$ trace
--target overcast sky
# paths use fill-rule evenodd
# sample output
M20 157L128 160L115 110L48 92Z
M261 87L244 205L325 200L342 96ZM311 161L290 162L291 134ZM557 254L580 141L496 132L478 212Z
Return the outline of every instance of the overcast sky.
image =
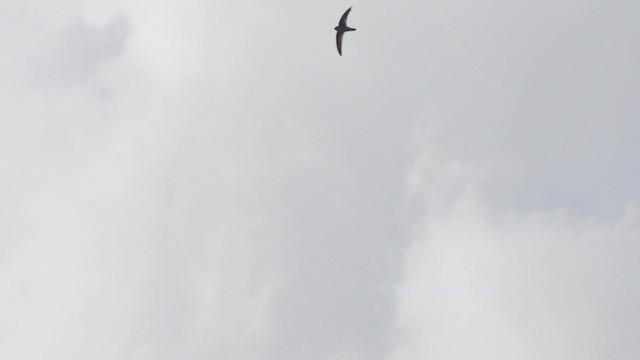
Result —
M640 261L640 3L632 0L417 0L350 2L334 1L11 0L0 2L0 359L263 359L360 360L467 359L637 359L640 355ZM348 24L358 30L344 35L342 58L335 49L335 27L342 13L353 4Z

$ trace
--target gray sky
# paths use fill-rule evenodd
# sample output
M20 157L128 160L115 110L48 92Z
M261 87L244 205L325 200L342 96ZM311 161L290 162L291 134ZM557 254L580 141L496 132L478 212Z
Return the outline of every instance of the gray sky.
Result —
M0 2L0 297L0 359L300 359L345 360L458 359L638 359L640 289L637 255L640 250L640 34L640 5L634 1L488 1L304 2L120 0L36 0ZM336 53L334 28L343 11L353 4L349 25L359 30L345 35L342 58Z

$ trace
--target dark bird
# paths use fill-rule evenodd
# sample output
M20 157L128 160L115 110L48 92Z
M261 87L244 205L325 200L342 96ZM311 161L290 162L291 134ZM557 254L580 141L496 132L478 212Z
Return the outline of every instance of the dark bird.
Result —
M351 6L349 9L347 9L340 19L339 24L335 29L337 31L336 38L336 42L338 51L340 55L341 57L342 55L342 42L344 33L348 31L355 31L356 29L348 27L346 23L347 23L347 18L351 10Z

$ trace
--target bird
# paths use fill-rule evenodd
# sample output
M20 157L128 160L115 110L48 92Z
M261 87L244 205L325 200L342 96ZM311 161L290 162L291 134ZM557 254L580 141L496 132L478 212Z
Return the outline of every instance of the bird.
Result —
M355 31L356 29L348 27L346 23L347 23L347 18L352 8L351 6L349 9L347 9L340 19L339 24L335 29L337 31L336 38L336 42L338 51L340 55L341 57L342 55L342 42L344 33L350 31Z

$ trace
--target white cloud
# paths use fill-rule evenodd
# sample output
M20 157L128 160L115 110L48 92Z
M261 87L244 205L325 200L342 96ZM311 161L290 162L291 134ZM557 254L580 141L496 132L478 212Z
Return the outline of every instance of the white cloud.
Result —
M429 291L440 305L449 294L496 291L484 304L485 313L473 312L467 297L454 304L482 320L500 311L490 301L508 296L503 324L528 318L516 304L524 291L512 276L522 275L551 307L538 311L541 319L552 323L558 315L570 329L581 309L559 316L569 300L595 288L578 284L574 291L554 292L543 286L548 270L537 265L547 238L567 237L558 254L566 254L582 239L601 247L602 235L620 239L620 248L606 248L612 260L630 246L623 234L634 232L633 200L637 200L637 148L635 42L637 6L620 2L610 5L594 1L552 3L447 1L356 4L349 20L358 30L345 42L344 57L337 56L332 29L347 4L275 2L266 5L258 2L74 1L50 3L39 1L1 3L0 39L6 56L1 56L0 161L0 358L273 359L380 359L392 348L393 311L399 309L398 327L407 330L406 346L394 348L397 354L428 351L412 342L430 331L427 323L407 319L428 319L430 314L414 304L409 292ZM585 271L604 265L585 247L572 262ZM555 342L553 335L539 335L539 341L569 351L585 334ZM509 254L543 275L503 274L511 265ZM470 267L453 267L457 257L477 266L472 285L441 281L470 281ZM629 266L623 260L598 283L620 285L612 278ZM459 219L480 234L474 243L456 226ZM566 279L577 274L560 268L560 256L547 261ZM441 269L441 277L422 278L422 268ZM531 334L538 326L518 323L521 334ZM463 244L496 261L496 265L465 250ZM455 325L463 320L451 314L441 322ZM604 315L610 327L628 322ZM527 240L523 246L506 240L518 236ZM622 301L612 290L608 301ZM468 349L481 346L469 337Z
M631 335L638 332L636 304L640 296L640 288L634 280L639 270L635 256L639 249L640 215L636 206L629 205L620 218L608 221L571 215L565 211L536 212L525 215L493 210L478 202L471 192L457 197L451 210L446 214L428 216L418 230L415 241L406 252L405 275L394 291L398 297L396 349L392 359L436 358L443 359L577 358L600 359L606 353L622 359L633 359L639 350Z
M633 280L640 269L635 260L640 232L637 156L633 155L638 144L637 103L628 96L638 91L638 69L628 61L640 50L630 43L637 32L637 6L627 2L536 3L508 2L439 4L426 20L430 24L428 77L435 85L426 89L432 96L412 137L415 163L408 175L409 203L423 211L412 230L413 243L406 249L403 280L392 284L389 291L398 296L393 359L436 358L440 359L583 358L635 358L640 351L631 337L639 331L635 306L640 297L640 289Z

